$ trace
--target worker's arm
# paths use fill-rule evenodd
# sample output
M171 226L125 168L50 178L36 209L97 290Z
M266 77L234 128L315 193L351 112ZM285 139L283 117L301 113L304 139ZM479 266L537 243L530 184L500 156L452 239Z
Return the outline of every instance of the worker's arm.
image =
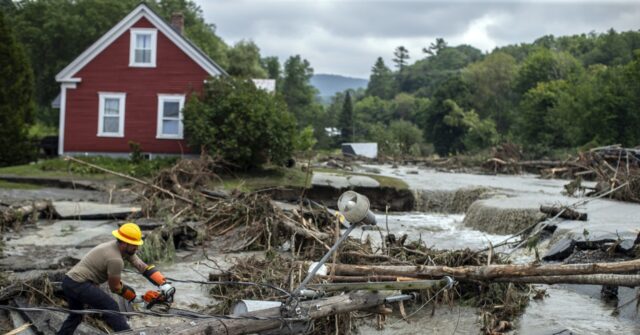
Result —
M128 260L132 266L140 273L143 274L146 269L148 265L143 261L136 255L130 256Z
M136 299L136 294L134 290L129 286L122 283L120 276L114 276L108 276L108 283L109 287L112 292L122 296L124 298L129 301Z
M171 290L173 288L167 281L164 275L153 265L148 265L138 257L134 255L129 258L129 262L146 278L153 284L159 287L163 292Z

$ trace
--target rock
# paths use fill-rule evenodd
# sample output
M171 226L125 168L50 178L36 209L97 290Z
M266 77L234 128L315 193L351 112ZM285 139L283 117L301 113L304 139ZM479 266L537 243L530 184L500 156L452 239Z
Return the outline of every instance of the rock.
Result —
M62 219L88 220L111 219L125 219L129 217L141 214L141 208L137 206L129 206L125 204L104 204L88 202L57 201L52 203L56 213Z
M381 170L379 168L371 167L365 167L364 170L364 172L368 173L379 174L381 173Z
M542 259L545 261L554 261L563 260L572 254L576 243L573 239L567 238L563 238L563 239L554 244L545 255Z

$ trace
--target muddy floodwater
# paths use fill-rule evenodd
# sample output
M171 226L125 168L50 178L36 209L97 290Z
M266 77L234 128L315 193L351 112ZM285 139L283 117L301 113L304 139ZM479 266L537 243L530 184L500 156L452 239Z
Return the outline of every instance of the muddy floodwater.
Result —
M611 304L600 299L600 287L592 285L537 285L546 290L547 296L541 300L532 300L522 316L517 320L511 334L537 335L570 334L640 334L640 320L635 308L638 289L620 288L619 302ZM466 174L442 172L413 166L369 166L367 170L378 169L380 174L403 179L417 195L422 191L449 192L471 187L481 187L496 190L489 196L475 202L494 208L537 208L541 204L569 205L585 198L566 197L560 193L567 180L544 180L532 175L500 176ZM118 220L63 220L55 221L43 220L36 225L2 237L5 243L4 258L0 258L0 265L21 271L21 265L26 269L50 269L52 264L63 264L68 257L80 258L92 247L110 238L110 231L117 228ZM379 245L383 234L392 233L398 238L406 234L409 241L421 240L434 249L482 249L497 244L507 238L508 234L494 234L467 225L465 212L459 213L410 211L399 213L376 212L377 227L358 227L351 233L351 237L371 240L374 245ZM377 329L375 320L364 318L357 321L359 334L480 334L479 311L472 307L453 305L407 307L408 322L392 316L387 319L383 330ZM591 201L576 208L589 213L589 220L585 222L569 221L558 223L557 234L578 235L587 230L594 232L628 233L640 228L640 205L602 199ZM226 269L236 262L236 258L261 257L262 253L219 254L217 250L178 250L174 263L160 265L167 276L180 280L208 280L208 273L215 269ZM0 198L9 202L33 199L45 199L75 201L87 201L127 203L127 198L113 199L101 192L52 189L45 188L40 190L0 190ZM177 293L175 307L187 309L200 308L218 302L208 294L207 287L194 283L176 282ZM535 259L531 251L500 249L496 252L509 253L512 261L518 263L531 263ZM152 288L140 275L125 272L123 279L141 291ZM173 321L150 318L134 318L130 321L134 327L153 326ZM550 241L543 241L539 246L541 254L549 247ZM203 259L203 253L207 253L209 259Z
M620 288L620 305L630 302L616 314L616 304L607 303L600 299L600 286L590 285L535 285L546 289L547 295L543 300L532 300L524 313L516 322L516 329L510 333L527 335L578 334L640 334L640 320L635 310L637 289ZM410 167L375 166L381 174L402 179L414 190L441 190L449 191L470 187L488 187L501 190L509 196L490 200L494 203L501 203L505 206L521 206L525 203L533 207L543 204L572 204L582 199L563 196L561 192L568 181L560 180L544 180L532 175L514 176L504 176L480 175L440 172L429 169ZM408 234L411 239L422 239L429 246L438 249L457 249L462 248L481 249L502 241L507 235L493 235L463 226L464 214L447 214L411 212L389 214L377 213L378 227L386 231L387 224L390 232L397 235ZM412 334L422 333L445 334L478 334L478 315L471 308L438 306L435 315L421 311L412 317L410 323L392 323L381 333L371 325L360 326L360 332L366 334ZM578 209L589 210L591 224L598 225L599 220L606 220L607 226L617 226L620 231L634 227L640 228L640 205L604 200L594 200ZM534 255L524 249L510 254L513 262L524 263L534 261ZM381 240L378 231L356 231L363 236L369 235L375 242ZM567 226L582 230L578 223L570 222ZM542 243L542 250L548 245Z

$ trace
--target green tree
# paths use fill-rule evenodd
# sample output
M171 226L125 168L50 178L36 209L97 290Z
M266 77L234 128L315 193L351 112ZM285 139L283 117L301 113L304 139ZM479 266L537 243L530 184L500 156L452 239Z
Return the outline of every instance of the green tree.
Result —
M217 155L241 169L257 168L267 162L283 164L291 157L297 132L294 118L287 110L286 105L280 97L256 88L254 84L249 80L226 77L216 77L207 82L204 87L202 97L192 96L184 110L184 120L185 132L189 145L195 148L205 148L209 153Z
M474 63L467 67L463 73L463 77L470 87L471 95L471 104L481 118L491 117L495 121L499 132L506 135L511 126L513 117L512 112L516 103L516 98L514 92L515 78L517 71L517 67L515 59L511 56L503 52L494 52L482 60Z
M354 114L352 101L350 92L348 90L343 103L342 110L340 117L340 126L342 141L345 142L354 142L355 130Z
M228 58L232 60L227 68L227 73L233 76L241 78L266 78L268 74L266 70L262 67L259 48L253 41L245 41L243 40L236 43L228 52Z
M315 116L323 109L315 100L317 89L310 84L310 80L313 75L313 70L307 60L302 59L300 55L292 56L285 62L284 69L284 74L282 86L282 93L290 111L296 118L300 127L302 128L308 125L313 125Z
M215 24L206 23L203 16L203 11L194 1L188 0L159 0L151 1L147 0L146 3L156 10L169 23L172 15L172 14L178 12L183 14L184 18L184 35L219 65L225 69L231 64L227 56L228 50L228 46L216 33L216 28ZM131 9L141 2L139 1L132 1ZM97 1L95 0L83 0L86 1Z
M428 109L423 128L425 132L425 139L429 142L433 143L434 148L439 155L446 155L464 151L464 144L461 139L465 133L465 128L458 125L449 125L444 120L447 115L452 111L453 106L446 101L450 100L455 101L457 106L463 108L468 108L470 95L468 85L459 77L452 77L439 86L434 95L431 103Z
M31 154L33 151L29 143L27 133L27 124L31 120L33 109L33 75L26 56L22 47L17 41L10 26L7 21L3 12L0 12L0 126L0 148L0 166L17 165L26 162L32 158Z
M454 47L444 47L438 51L436 55L424 58L407 67L406 70L397 74L397 81L399 84L399 91L411 93L428 98L432 97L437 88L449 79L460 75L461 70L469 64L482 59L482 52L479 50L467 45L461 45Z
M557 80L548 82L541 82L534 88L529 90L524 96L520 104L519 111L520 116L516 134L519 140L528 151L541 155L547 154L551 148L566 148L570 146L571 141L567 136L567 128L573 120L571 120L564 106L570 105L569 101L575 99L570 92L570 83L564 80Z
M448 47L447 42L442 38L436 38L436 41L430 44L431 45L427 48L423 48L422 51L427 54L433 56L437 55L438 53Z
M581 75L583 71L583 67L577 59L565 52L554 52L548 49L541 48L529 55L523 62L518 72L516 82L516 92L523 94L532 88L536 87L539 83L565 79L568 80L575 78Z
M392 111L391 102L374 96L368 96L357 101L354 105L354 115L357 129L363 128L364 124L372 123L381 123L387 125L392 121Z
M444 123L451 127L463 128L464 132L462 136L462 142L466 151L476 151L487 148L496 144L498 139L495 122L490 119L481 120L479 115L473 110L465 111L457 105L455 101L451 100L445 100L444 105L449 109L449 113L443 119Z
M267 71L267 77L270 79L274 79L278 82L282 80L282 71L281 66L279 60L277 56L270 56L261 59L261 64L263 68Z
M366 95L375 96L384 99L391 99L394 94L394 80L392 71L386 66L382 58L378 57L372 69L368 84L366 91Z
M403 46L399 46L395 49L394 54L394 56L393 61L400 72L408 65L408 61L410 58L409 51Z
M422 131L411 122L403 120L397 120L392 122L389 126L393 139L402 155L418 155L420 152L420 144L423 142L422 137Z

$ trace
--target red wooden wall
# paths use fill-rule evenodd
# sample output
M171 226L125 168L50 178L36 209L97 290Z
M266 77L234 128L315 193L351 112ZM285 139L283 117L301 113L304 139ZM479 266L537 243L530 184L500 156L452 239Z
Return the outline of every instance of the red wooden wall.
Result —
M142 152L161 153L190 153L185 140L165 139L156 139L158 94L185 94L187 101L192 92L200 92L204 81L208 76L207 72L198 65L173 43L159 30L157 34L156 68L145 68L129 67L130 32L127 30L74 76L81 79L76 88L67 90L64 143L64 152L130 152L128 141L140 143ZM124 132L124 138L98 137L99 97L98 92L126 92ZM139 28L153 28L153 24L143 18L133 26Z

